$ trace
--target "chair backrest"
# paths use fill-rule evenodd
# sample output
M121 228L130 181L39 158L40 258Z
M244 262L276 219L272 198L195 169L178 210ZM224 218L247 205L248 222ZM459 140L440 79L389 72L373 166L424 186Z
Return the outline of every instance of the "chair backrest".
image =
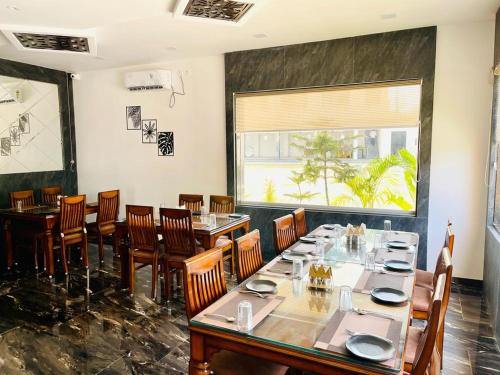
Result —
M289 214L284 216L277 219L273 220L273 228L274 244L276 252L278 255L288 248L296 242L296 238L295 231L293 215Z
M443 247L439 254L437 261L436 260L436 265L433 277L433 284L435 288L437 280L440 275L445 273L449 279L449 286L451 291L451 279L452 269L451 256L449 250L445 247Z
M234 197L230 196L210 195L210 212L219 213L234 213Z
M448 224L446 230L444 245L444 247L448 248L451 256L453 255L454 239L454 232L452 228L452 223L449 219Z
M64 235L64 236L76 233L86 232L85 229L85 219L86 197L85 195L78 195L76 196L65 197L61 198L60 211L60 233Z
M58 186L54 186L56 187L45 187L41 189L41 196L42 204L46 204L53 205L57 203L57 197L58 195L62 195L62 188Z
M29 190L25 191L21 191L11 192L10 195L11 208L16 208L18 203L16 202L21 201L23 207L34 206L34 197L33 190Z
M114 224L118 220L119 210L119 197L120 193L119 190L110 190L112 191L98 192L98 211L96 221L99 226L104 226Z
M184 289L187 319L190 319L221 297L226 294L227 290L224 276L223 257L222 250L217 248L202 253L184 261L183 275L184 283Z
M440 277L438 280L438 288L435 289L433 295L432 303L429 308L430 313L426 328L420 338L417 348L413 365L412 371L411 373L415 375L425 375L428 368L435 349L437 336L440 323L441 308L443 295L442 296L444 277Z
M158 240L154 218L154 209L150 206L126 205L127 224L129 237L129 247L133 249L139 249L143 250L156 251L158 247Z
M202 206L204 205L204 202L203 195L189 194L179 194L179 206L183 206L184 205L186 209L189 209L195 211L200 211Z
M292 214L294 219L294 223L296 235L297 240L301 237L306 235L308 231L307 230L307 226L306 221L305 212L304 208L299 208L292 212Z
M442 267L445 271L438 277L438 281L436 283L435 290L438 286L439 282L439 277L444 276L445 278L443 295L442 304L442 318L444 322L444 316L446 312L448 305L451 293L452 279L453 267L449 250L447 248L443 248L442 253Z
M196 247L194 232L192 222L191 210L185 209L160 208L160 220L165 250L168 254L177 254L189 257L194 256Z
M242 236L235 240L236 247L237 267L237 277L238 283L240 283L258 271L263 265L263 261L260 238L260 233L258 229L256 229L251 232Z

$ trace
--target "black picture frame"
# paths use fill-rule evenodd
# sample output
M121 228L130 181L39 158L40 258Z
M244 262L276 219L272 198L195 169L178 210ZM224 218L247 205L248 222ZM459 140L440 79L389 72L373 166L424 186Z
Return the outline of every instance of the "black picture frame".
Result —
M157 119L143 119L141 129L142 127L142 143L147 144L156 144L158 139L157 123Z
M126 120L127 130L142 130L141 113L141 106L126 106Z
M174 156L174 134L171 130L166 132L158 132L158 156Z
M19 130L21 134L29 134L30 132L30 117L29 113L24 113L19 115L18 126Z
M9 137L2 137L4 138L0 138L0 156L10 156L11 152L11 138Z
M20 146L21 144L21 133L18 126L11 126L9 129L10 138L11 142L11 146Z

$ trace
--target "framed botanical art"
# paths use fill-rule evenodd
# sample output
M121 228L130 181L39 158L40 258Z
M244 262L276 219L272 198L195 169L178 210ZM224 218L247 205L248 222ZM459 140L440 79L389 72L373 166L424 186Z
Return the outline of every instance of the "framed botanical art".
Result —
M126 112L127 130L141 130L141 106L127 106L126 108Z
M158 155L161 156L174 156L174 133L172 132L159 132L158 135Z
M150 143L154 144L157 143L157 120L155 119L144 119L146 120L142 120L142 143Z

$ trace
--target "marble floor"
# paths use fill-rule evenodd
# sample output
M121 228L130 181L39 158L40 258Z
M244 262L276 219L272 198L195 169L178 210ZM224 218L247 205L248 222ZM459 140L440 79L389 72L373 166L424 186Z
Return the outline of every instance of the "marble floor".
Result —
M148 266L137 273L137 290L133 300L119 288L119 261L113 259L111 250L106 251L105 267L97 272L97 248L91 244L90 255L92 262L89 284L92 294L85 293L87 281L82 268L73 268L68 280L59 275L52 284L44 277L36 278L33 274L17 273L2 277L0 284L0 374L99 374L103 375L142 374L186 374L189 357L189 348L187 324L180 296L168 306L149 300L150 284L150 275ZM454 287L446 323L444 369L444 374L500 374L500 355L489 324L487 311L480 290L456 283ZM79 265L78 258L72 265Z

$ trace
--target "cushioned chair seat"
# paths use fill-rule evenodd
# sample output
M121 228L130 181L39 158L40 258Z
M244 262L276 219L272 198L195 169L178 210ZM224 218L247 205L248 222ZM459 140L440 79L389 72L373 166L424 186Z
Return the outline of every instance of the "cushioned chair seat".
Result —
M417 269L416 272L416 285L433 291L434 287L433 283L434 273L432 272Z
M420 340L423 333L423 330L417 327L410 326L409 329L407 342L405 350L405 361L404 370L410 372L411 372L414 364L417 348Z
M427 320L428 318L428 312L432 299L432 291L426 288L415 286L414 290L413 307L413 317L418 319Z
M215 245L216 248L223 248L221 249L231 248L231 244L232 244L231 240L230 240L226 238L218 237L220 238L217 238Z
M210 363L210 366L215 375L274 375L283 375L287 372L288 368L284 366L256 358L237 353L226 351L220 351L212 356Z

